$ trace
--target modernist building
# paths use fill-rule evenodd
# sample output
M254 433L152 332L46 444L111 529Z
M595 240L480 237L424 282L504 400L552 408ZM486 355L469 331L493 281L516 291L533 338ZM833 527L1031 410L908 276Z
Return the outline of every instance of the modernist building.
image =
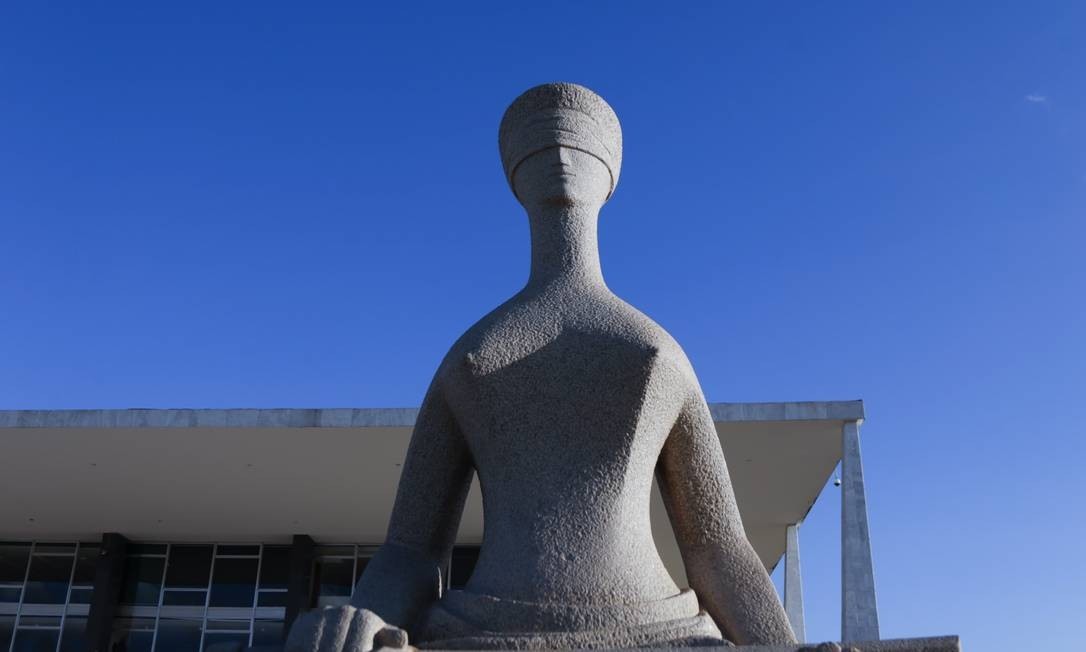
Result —
M384 533L416 409L290 409L0 411L0 652L213 652L281 642L288 625L301 610L344 602ZM851 402L710 404L727 459L747 534L768 570L785 561L785 605L802 639L803 617L797 529L839 463L842 467L842 638L848 641L879 638L859 443L863 403ZM462 585L471 573L484 528L477 484L466 507L448 577L451 586ZM654 535L662 557L680 586L686 585L681 561L658 495L653 498Z

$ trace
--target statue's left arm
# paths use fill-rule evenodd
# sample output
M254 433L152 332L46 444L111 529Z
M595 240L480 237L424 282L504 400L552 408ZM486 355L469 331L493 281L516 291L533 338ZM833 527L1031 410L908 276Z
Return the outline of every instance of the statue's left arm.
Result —
M689 583L699 597L702 607L711 615L728 639L737 644L795 643L795 637L769 576L745 535L722 449L705 399L695 379L688 389L677 419L663 448L657 467L657 478L681 553Z

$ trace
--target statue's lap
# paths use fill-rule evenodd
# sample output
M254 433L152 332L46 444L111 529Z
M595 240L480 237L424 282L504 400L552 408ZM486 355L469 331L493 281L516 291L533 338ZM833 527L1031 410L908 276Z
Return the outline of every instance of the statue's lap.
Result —
M430 609L416 635L416 644L421 648L460 649L578 649L659 646L685 646L726 645L719 630L708 615L701 611L694 592L687 590L662 600L634 604L580 605L534 603L502 599L463 591L450 591Z

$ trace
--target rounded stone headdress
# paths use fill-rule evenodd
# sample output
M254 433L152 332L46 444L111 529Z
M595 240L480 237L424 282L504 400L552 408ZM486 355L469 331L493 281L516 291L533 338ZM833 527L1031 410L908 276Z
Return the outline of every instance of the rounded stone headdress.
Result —
M611 183L608 200L613 193L618 181L622 156L622 142L621 129L616 113L598 94L583 86L571 83L550 83L531 88L519 96L506 110L499 127L499 147L506 178L512 189L514 175L520 163L533 154L552 147L562 146L580 150L592 155L602 161L610 171Z

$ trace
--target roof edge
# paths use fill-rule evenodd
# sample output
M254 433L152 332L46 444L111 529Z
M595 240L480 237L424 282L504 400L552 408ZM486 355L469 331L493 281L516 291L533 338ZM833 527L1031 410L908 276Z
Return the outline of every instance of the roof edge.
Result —
M362 427L413 427L419 408L301 408L161 409L138 409L37 410L0 410L0 428L339 428ZM864 406L861 400L847 401L738 403L709 403L709 409L715 422L822 420L852 421L864 419Z
M784 421L815 420L850 421L865 419L865 411L862 399L845 401L777 402L751 403L710 403L709 406L714 422Z

